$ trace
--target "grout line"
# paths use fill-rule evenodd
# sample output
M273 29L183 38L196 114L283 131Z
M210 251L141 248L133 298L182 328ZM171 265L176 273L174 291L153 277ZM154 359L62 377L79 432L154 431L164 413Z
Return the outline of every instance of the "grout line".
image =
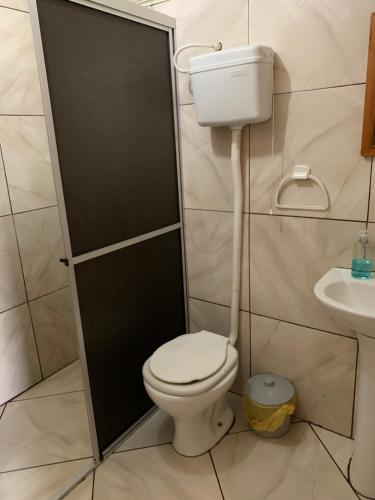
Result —
M222 500L226 500L225 499L221 485L217 472L214 462L211 452L211 450L208 451L215 474L220 491L222 498Z
M345 476L344 472L340 468L327 447L316 432L315 431L311 424L309 424L310 427L312 431L319 441L333 462L347 483L358 498L360 498L350 483L349 479Z
M28 302L30 302L30 303L35 301L53 294L59 291L63 290L67 288L70 288L70 285L68 284L54 290L38 296L34 298L29 298ZM61 369L57 370L58 371Z
M318 328L301 324L269 316L253 312L250 312L251 315L265 318L297 326L313 330L318 332L331 334L345 338L354 341L358 344L358 339L344 334L325 330L322 330Z
M94 500L94 492L95 484L96 474L96 470L95 468L93 472L92 475L93 473L92 482L92 487L91 500Z
M40 375L43 380L43 374L41 360L37 342L34 324L32 319L30 306L28 300L28 294L25 275L24 268L21 255L20 246L17 232L16 227L12 203L9 190L9 185L7 175L6 164L1 144L0 145L0 152L1 158L4 168L4 174L8 192L11 208L12 214L11 214L14 232L18 254L19 262L21 270L24 287L25 296L27 301L27 306L30 320L32 328L34 342L39 365Z
M0 113L0 116L7 117L45 117L45 115L43 114L8 114ZM21 11L22 12L28 13L29 12ZM18 10L16 9L10 9L13 10ZM5 6L4 8L6 8Z
M357 223L366 223L366 219L347 219L328 217L321 217L301 215L295 215L280 213L273 213L271 214L267 212L257 212L249 210L250 211L243 211L243 215L250 215L250 217L256 215L256 216L279 217L302 219L316 220L323 221L346 222ZM198 211L207 212L220 213L233 214L233 210L228 210L210 209L200 208L184 207L184 211Z
M199 298L194 296L188 296L188 299L191 299L200 301L205 303L214 305L225 308L230 309L230 306L224 304L220 304L215 302L204 299ZM250 311L242 309L240 309L240 311L246 313L250 313Z
M17 12L21 12L24 13L29 14L29 11L27 11L20 9L16 8L3 5L0 4L0 8L2 8L15 11Z
M57 203L52 205L49 205L32 209L24 210L17 212L13 212L13 216L17 216L21 214L27 214L31 212L35 212L51 208L58 207Z
M21 399L17 399L9 401L8 404L18 403L37 399L44 399L46 398L60 396L69 394L80 393L84 392L84 388L79 390L75 390L51 394L41 395L43 396L30 397Z
M352 83L337 85L333 85L325 87L321 87L305 89L295 90L290 91L274 92L273 96L274 95L285 95L289 94L300 93L318 91L325 90L348 87L365 85L367 83L365 82L354 82L356 83Z
M93 456L85 456L87 457L82 457L73 459L69 459L56 462L54 462L43 464L36 465L28 467L24 467L22 468L4 471L0 471L0 476L4 474L8 474L11 473L16 472L33 469L44 467L52 465L56 465L60 464L73 462L90 459L93 459Z
M308 420L303 419L305 420L301 420L306 423L327 431L336 435L340 437L354 441L353 438L333 430L325 427L321 425Z
M117 454L131 452L133 451L146 449L151 448L155 448L159 446L169 445L173 442L172 441L168 441L168 442L154 444L138 447L133 448L124 450L120 450L118 449L114 451L113 450L113 454ZM144 424L143 423L139 429L141 429L142 428ZM123 442L126 443L126 440Z
M7 402L12 401L16 398L17 398L29 390L36 387L38 385L44 381L47 380L51 377L59 372L77 361L81 362L80 361L79 357L78 359L72 361L68 363L64 366L60 368L46 377L40 381L34 384L23 391L16 395L10 400Z
M0 421L2 417L3 416L8 403L9 402L7 402L3 404L4 406L1 412L0 417Z

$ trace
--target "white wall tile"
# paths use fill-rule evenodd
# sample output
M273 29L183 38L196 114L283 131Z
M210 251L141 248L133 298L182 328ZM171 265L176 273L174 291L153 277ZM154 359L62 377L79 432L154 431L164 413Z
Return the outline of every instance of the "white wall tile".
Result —
M230 329L230 308L193 299L189 299L190 332L194 333L204 329L220 335L228 336ZM250 376L250 320L249 313L240 310L240 320L238 341L235 346L239 354L239 367L236 379L231 390L241 395L245 383Z
M199 209L233 211L233 187L231 161L231 130L227 127L218 127L214 128L202 127L198 124L194 105L180 106L181 120L181 136L184 200L185 208L195 208ZM248 211L249 138L249 131L247 127L242 134L242 167L244 198L244 211Z
M274 120L251 127L250 208L252 212L269 213L270 209L275 213L279 213L354 220L366 220L371 161L360 156L361 135L363 115L364 85L280 95L274 97ZM330 209L326 211L308 211L278 210L275 205L276 190L282 178L292 173L294 165L303 164L310 166L313 174L319 177L326 187L330 200ZM289 204L320 205L324 199L320 188L314 182L298 181L291 184L282 191L281 202Z
M16 238L13 222L11 216L0 217L0 312L16 306L26 301L26 295Z
M314 296L313 289L316 283L330 268L336 266L351 267L352 247L359 230L363 227L361 223L315 219L258 215L251 215L250 228L250 238L251 312L327 331L337 332L352 336L352 332L344 328L329 316L325 309Z
M232 265L232 236L233 214L225 212L213 212L197 210L185 210L185 216L187 260L189 295L194 298L229 306L231 301ZM242 280L241 285L241 309L249 311L249 284L248 227L248 215L243 215L243 222Z
M28 295L29 299L33 299L61 288L68 284L68 279L66 267L59 261L65 254L61 238L61 231L57 206L25 213L15 215L15 219L16 229L20 247L21 256Z
M252 374L265 373L269 372L278 374L286 378L294 385L297 395L297 408L296 415L332 430L350 436L351 432L357 349L357 341L337 335L310 329L258 316L252 315L251 321L252 333L251 340Z
M7 7L22 10L26 12L29 10L28 5L28 0L0 0L0 7Z
M222 1L208 0L170 0L170 1L156 5L152 9L173 17L177 19L177 27L176 34L178 47L184 44L195 42L212 43L216 41L221 41L224 48L246 45L248 41L248 0L240 0ZM193 98L190 85L190 78L184 74L179 74L179 91L180 103L185 104L193 102ZM209 49L200 48L188 50L179 57L178 62L180 66L187 67L192 56L204 53Z
M33 45L32 35L29 14L19 11L5 8L1 8L0 21L0 114L43 114L43 109Z
M42 367L43 376L45 377L55 372L78 358L76 333L71 294L70 288L64 288L53 293L39 298L30 302L30 307L40 359Z
M10 201L9 200L8 189L6 179L5 172L2 159L2 155L0 153L0 216L7 215L11 213Z
M271 46L276 53L275 70L275 92L284 92L365 82L370 15L375 9L375 0L361 0L357 3L350 0L316 0L312 1L290 0L250 0L250 42Z
M32 385L41 380L41 375L28 306L25 304L0 314L0 403L5 402L14 397Z
M18 116L6 117L2 116L0 120L0 142L2 149L13 213L42 208L56 204L56 197L44 117L32 117Z

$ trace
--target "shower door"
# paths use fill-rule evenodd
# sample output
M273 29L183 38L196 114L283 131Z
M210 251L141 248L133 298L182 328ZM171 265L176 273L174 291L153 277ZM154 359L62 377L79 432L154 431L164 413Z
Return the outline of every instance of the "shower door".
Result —
M82 359L92 433L97 458L106 454L128 429L153 406L143 387L142 365L158 346L186 331L186 297L184 279L184 261L181 210L177 111L174 74L171 62L173 51L174 20L123 0L31 0L32 19L46 118L62 221L66 254L65 265L69 266Z

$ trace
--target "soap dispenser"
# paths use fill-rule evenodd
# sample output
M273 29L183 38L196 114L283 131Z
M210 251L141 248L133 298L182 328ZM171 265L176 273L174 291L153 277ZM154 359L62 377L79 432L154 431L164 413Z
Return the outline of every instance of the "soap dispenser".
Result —
M362 229L359 233L358 241L354 244L353 248L352 269L352 277L362 279L370 279L372 275L372 268L373 264L369 257L369 247L368 234L367 229Z

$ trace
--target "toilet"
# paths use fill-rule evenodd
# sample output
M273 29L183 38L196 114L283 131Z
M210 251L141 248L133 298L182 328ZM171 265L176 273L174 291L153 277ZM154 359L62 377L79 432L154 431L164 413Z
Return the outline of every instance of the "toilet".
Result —
M214 446L229 430L234 420L234 414L228 403L227 393L235 378L238 367L238 352L229 342L229 338L206 331L195 333L182 335L163 345L144 363L143 370L144 385L149 396L155 404L174 419L175 430L172 444L177 452L186 456L195 456L203 454Z

